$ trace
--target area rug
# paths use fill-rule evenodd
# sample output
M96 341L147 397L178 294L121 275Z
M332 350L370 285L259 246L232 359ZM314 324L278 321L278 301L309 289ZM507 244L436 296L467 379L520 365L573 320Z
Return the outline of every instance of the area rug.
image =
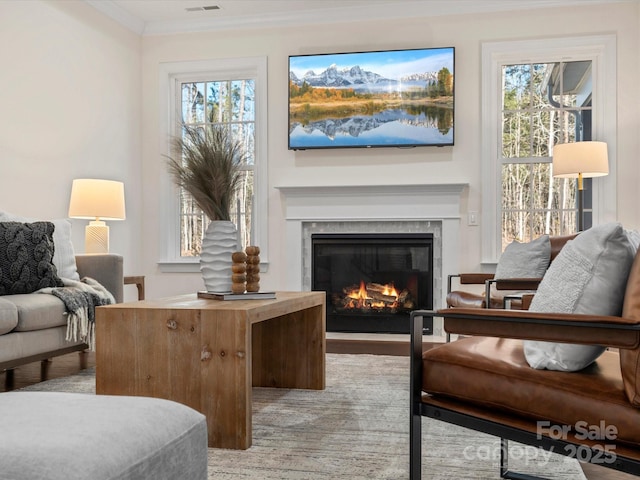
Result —
M409 475L409 357L370 355L327 354L326 387L324 391L253 388L253 447L244 451L209 449L209 480L249 479L272 480L312 480L407 479ZM426 418L423 422L423 479L499 479L499 441L493 437ZM542 476L551 479L585 479L577 461L522 445L510 443L510 468L514 471ZM95 378L93 368L75 375L43 382L23 389L30 390L95 393Z

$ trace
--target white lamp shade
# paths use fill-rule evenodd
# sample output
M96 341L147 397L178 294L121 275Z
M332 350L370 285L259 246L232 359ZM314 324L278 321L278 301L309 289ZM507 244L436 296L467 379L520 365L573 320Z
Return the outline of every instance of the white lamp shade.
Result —
M111 220L122 220L126 219L125 212L124 185L122 182L98 179L75 179L73 181L69 209L69 217L73 218Z
M607 150L607 146L606 142L590 141L579 142L560 144L555 145L553 151L553 176L564 178L578 178L580 173L585 178L604 176L608 175L609 171Z

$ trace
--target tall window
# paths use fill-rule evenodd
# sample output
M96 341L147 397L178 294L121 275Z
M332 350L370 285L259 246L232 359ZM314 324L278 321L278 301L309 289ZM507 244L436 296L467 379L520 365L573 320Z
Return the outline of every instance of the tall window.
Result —
M241 167L242 178L231 207L231 217L238 227L241 237L242 248L251 243L253 195L254 191L255 139L255 81L251 79L193 82L181 82L179 91L183 126L207 128L217 125L227 128L232 134L233 140L242 143L245 162ZM180 256L200 256L202 238L209 221L188 192L181 188L180 193Z
M241 237L242 246L253 244L261 247L261 271L267 271L269 254L268 245L267 216L267 57L234 58L164 63L160 64L160 133L163 144L160 153L177 159L177 153L171 151L171 137L183 134L182 125L206 128L218 125L228 128L234 138L242 143L246 159L242 167L242 181L231 207L231 220L237 224ZM177 189L165 167L161 176L162 183L161 208L161 256L159 263L162 271L177 272L197 272L202 238L209 221L200 210L187 192Z
M591 140L592 81L592 61L513 64L502 66L501 165L501 240L503 248L513 240L528 241L543 234L559 235L577 232L577 183L575 179L554 179L552 175L552 155L554 144ZM584 228L591 227L591 181L585 183L584 199L586 204Z
M616 219L615 150L616 124L616 41L613 35L588 36L484 43L482 47L482 150L482 263L495 263L506 245L514 240L526 242L543 234L559 235L577 232L577 180L554 178L552 170L553 147L560 143L593 140L608 142L610 175L595 180L585 179L585 227Z

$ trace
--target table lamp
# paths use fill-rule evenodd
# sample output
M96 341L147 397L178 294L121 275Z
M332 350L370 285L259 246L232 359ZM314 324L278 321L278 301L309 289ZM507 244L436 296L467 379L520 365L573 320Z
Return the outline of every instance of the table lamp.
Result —
M69 209L69 217L93 220L85 227L85 253L109 253L109 228L103 220L125 220L124 186L122 182L98 179L74 179L72 186Z
M584 210L583 203L583 178L587 178L605 176L609 173L608 163L607 146L606 142L592 141L582 141L555 145L553 151L553 176L561 178L578 178L578 231L583 231L583 214Z

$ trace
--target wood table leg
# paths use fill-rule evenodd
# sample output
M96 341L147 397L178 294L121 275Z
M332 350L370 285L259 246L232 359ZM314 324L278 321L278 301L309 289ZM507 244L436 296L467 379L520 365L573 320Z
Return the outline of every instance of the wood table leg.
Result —
M248 449L252 442L252 409L250 328L245 312L237 312L233 315L211 311L203 311L201 321L202 346L201 351L201 412L207 416L209 447L237 449Z
M325 332L325 306L316 306L307 309L273 318L253 325L252 335L253 371L253 385L267 387L321 389L325 389L325 355L326 351Z

